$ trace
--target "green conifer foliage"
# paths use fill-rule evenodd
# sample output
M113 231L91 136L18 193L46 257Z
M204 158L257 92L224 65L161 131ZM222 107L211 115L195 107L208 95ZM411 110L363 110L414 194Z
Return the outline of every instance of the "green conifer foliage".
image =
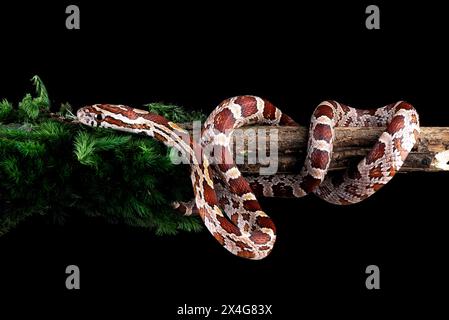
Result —
M75 118L69 104L62 104L58 113L59 119L50 113L50 101L46 88L38 76L32 78L36 91L35 95L27 94L16 106L4 99L0 103L0 235L5 233L22 221L32 216L43 215L56 222L62 222L72 216L81 214L93 217L100 217L111 223L125 223L129 225L151 229L158 234L175 234L178 230L195 231L202 229L200 219L193 217L185 217L172 210L169 204L172 200L189 199L192 195L187 166L173 165L168 157L169 151L165 146L149 137L127 134L105 129L90 128L68 121ZM148 104L149 110L160 114L177 123L205 117L200 112L190 113L177 106L158 104Z

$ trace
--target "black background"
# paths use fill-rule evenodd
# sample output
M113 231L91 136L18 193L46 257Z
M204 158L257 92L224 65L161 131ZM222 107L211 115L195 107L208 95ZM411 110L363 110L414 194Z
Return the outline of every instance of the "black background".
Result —
M11 6L0 5L0 96L17 102L30 87L29 79L36 73L44 80L54 105L68 101L76 107L94 103L118 103L136 106L155 101L169 102L209 112L222 100L234 95L253 94L267 98L302 124L306 124L315 106L324 99L334 99L353 106L371 108L406 99L418 109L423 126L449 126L446 96L448 67L444 10L436 4L380 4L381 30L365 29L365 7L371 3L339 4L318 3L313 5L283 1L262 4L258 1L216 1L206 4L167 1L162 4L146 4L142 1L100 2L74 1L81 9L81 30L65 30L65 3L48 2L18 3ZM178 305L273 304L273 312L278 315L300 316L308 310L317 316L324 314L365 316L375 314L387 314L385 307L393 307L399 315L423 307L423 299L430 296L435 306L443 295L437 291L447 286L447 231L443 221L447 211L447 174L417 174L400 175L375 195L359 205L338 207L323 202L313 196L289 200L271 199L262 201L264 208L274 219L278 229L278 240L272 254L264 261L248 261L234 257L216 243L207 232L159 238L144 230L76 218L63 227L49 224L39 217L31 219L0 239L0 277L1 307L26 299L19 311L33 301L40 301L32 312L47 314L56 306L67 306L66 313L114 313L121 310L134 314L141 311L147 319L158 313L158 319L174 319ZM81 269L81 291L65 290L65 266L76 263ZM381 290L371 292L365 288L365 267L371 264L379 265L381 272Z

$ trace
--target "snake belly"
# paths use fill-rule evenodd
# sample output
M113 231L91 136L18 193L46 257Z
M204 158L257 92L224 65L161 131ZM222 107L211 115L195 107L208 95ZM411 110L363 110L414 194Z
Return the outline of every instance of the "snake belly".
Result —
M325 101L319 104L311 118L307 151L304 165L299 174L253 177L246 179L232 161L221 161L232 158L230 146L233 130L243 126L257 124L298 126L295 121L268 101L255 96L238 96L223 101L210 115L204 123L200 144L190 139L188 132L159 115L122 105L97 104L81 108L77 114L78 121L86 125L148 135L179 151L190 158L191 178L195 199L189 203L180 202L173 205L185 215L198 213L209 231L220 244L233 254L247 259L263 259L272 251L276 238L276 230L273 221L262 209L256 196L277 197L301 197L312 192L326 201L341 205L360 202L370 196L388 182L400 168L419 137L419 117L412 105L402 101L376 109L363 110L352 108L334 101ZM350 168L343 174L327 175L335 136L334 128L339 126L366 127L373 126L386 127L368 155L355 166ZM205 148L214 148L213 158L205 152L196 152Z

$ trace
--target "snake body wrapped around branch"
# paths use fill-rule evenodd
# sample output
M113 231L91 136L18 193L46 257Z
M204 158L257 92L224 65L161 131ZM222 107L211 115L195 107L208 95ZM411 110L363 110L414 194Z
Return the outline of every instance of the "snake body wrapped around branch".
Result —
M301 197L313 192L319 197L331 203L342 205L360 202L370 196L391 180L400 168L419 137L419 117L413 106L402 101L376 109L363 110L352 108L334 101L325 101L319 104L312 116L310 125L307 155L301 173L294 175L259 176L245 179L233 161L213 161L217 159L232 159L230 143L233 130L243 126L257 124L297 126L296 122L265 99L253 96L238 96L223 101L208 117L204 124L200 142L190 139L188 132L159 115L122 105L97 104L81 108L77 114L78 121L86 125L148 135L179 151L190 159L192 185L195 197L192 203L176 203L175 207L185 214L198 212L207 228L219 243L233 254L250 259L262 259L270 253L276 240L276 229L271 219L262 209L256 196L279 197ZM366 157L343 174L327 175L335 136L334 128L340 126L365 127L373 126L386 128ZM214 150L213 158L201 150L206 147Z

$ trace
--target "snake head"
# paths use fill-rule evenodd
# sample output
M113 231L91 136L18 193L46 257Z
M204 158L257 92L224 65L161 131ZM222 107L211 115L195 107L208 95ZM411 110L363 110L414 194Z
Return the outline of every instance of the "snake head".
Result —
M77 118L79 121L81 123L91 127L100 126L102 121L104 120L104 115L99 108L94 105L90 106L86 106L82 108L77 111Z

